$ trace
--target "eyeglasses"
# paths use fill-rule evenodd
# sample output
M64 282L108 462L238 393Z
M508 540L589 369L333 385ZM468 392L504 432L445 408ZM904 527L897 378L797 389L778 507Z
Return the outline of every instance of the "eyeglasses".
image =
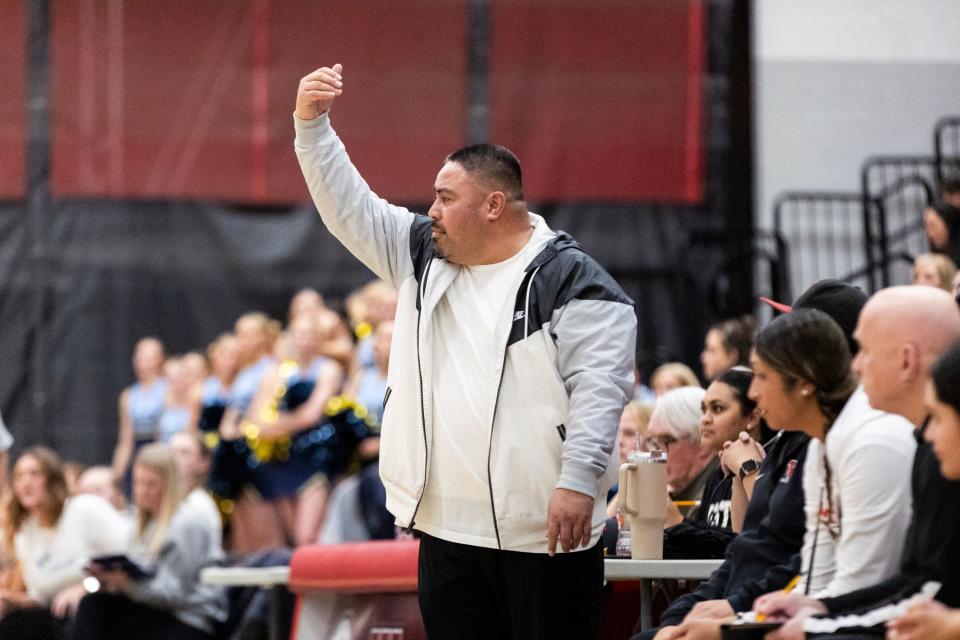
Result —
M665 451L669 451L670 446L676 443L679 440L669 435L658 437L647 437L642 440L642 450L649 451L658 450Z

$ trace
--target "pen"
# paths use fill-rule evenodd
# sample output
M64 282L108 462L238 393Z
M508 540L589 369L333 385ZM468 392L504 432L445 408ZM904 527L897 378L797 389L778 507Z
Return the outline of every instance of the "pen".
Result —
M794 576L782 590L784 594L789 594L798 584L802 574L798 574ZM759 623L765 620L765 614L759 613L756 615L756 619Z

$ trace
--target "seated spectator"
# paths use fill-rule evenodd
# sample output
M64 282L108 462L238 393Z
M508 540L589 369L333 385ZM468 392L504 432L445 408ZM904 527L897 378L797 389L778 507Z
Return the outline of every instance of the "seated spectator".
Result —
M211 551L213 547L209 525L195 510L184 504L177 469L169 447L156 443L143 448L134 464L134 500L137 511L136 523L129 556L148 569L149 576L137 580L120 569L108 570L95 564L89 566L90 573L100 581L100 590L83 598L77 611L72 636L75 640L144 639L208 640L213 638L216 625L226 619L226 602L222 589L199 581L200 570L220 559Z
M627 404L624 408L618 428L618 436L620 465L625 464L630 451L647 450L647 428L654 409L654 405L633 400ZM603 543L608 555L612 557L616 554L616 542L620 526L620 515L618 505L618 491L619 487L617 482L608 493L607 519L602 538Z
M957 267L950 258L942 254L934 253L919 254L915 259L912 276L912 285L927 285L940 288L953 294L953 281L958 272Z
M112 469L107 466L94 466L86 469L80 476L78 480L78 494L91 494L99 496L107 501L121 514L127 515L129 507L123 491L121 480L115 476Z
M943 202L926 208L924 212L924 220L928 242L932 250L944 254L955 262L960 259L960 202L956 201L950 202L945 197ZM957 192L953 197L960 201L960 192Z
M330 497L328 513L323 523L319 538L320 544L335 544L369 540L392 539L396 537L394 518L386 509L386 499L385 490L379 475L378 462L363 467L358 473L346 478L337 484Z
M753 317L748 314L740 317L723 321L715 324L709 329L705 337L703 350L701 354L701 361L704 376L708 381L712 380L721 373L737 365L747 365L756 329L756 323Z
M211 452L204 444L200 435L195 432L180 432L173 436L169 445L180 476L185 497L185 504L196 510L209 525L212 533L213 548L216 552L222 550L222 518L219 509L205 486L211 466Z
M673 502L668 502L668 523L678 523L665 529L664 558L722 558L731 540L740 531L755 479L755 473L765 457L764 445L773 435L761 418L755 404L747 395L753 376L751 370L741 367L736 367L717 377L706 391L701 402L699 424L701 445L709 449L721 461L706 480L699 506L689 517L681 519L679 510Z
M806 620L812 614L827 614L834 617L871 610L916 594L925 582L933 580L942 583L935 599L949 606L960 606L960 581L951 564L960 554L960 526L956 518L943 516L960 512L960 483L943 477L930 446L922 440L927 429L928 411L923 401L932 363L960 336L960 313L954 300L945 293L929 287L893 287L880 291L871 298L860 317L856 336L862 348L854 364L872 407L901 415L916 426L918 443L912 473L913 512L898 573L874 585L835 596L817 599L801 594L771 596L758 603L756 609L766 615L790 619L775 635L780 638L803 637ZM872 634L883 633L882 628L870 628L860 632Z
M84 577L83 568L92 556L121 552L125 548L129 526L110 504L98 496L90 495L68 496L62 463L55 453L45 447L32 447L21 454L13 468L12 490L6 493L3 509L7 525L7 544L13 548L21 570L24 592L8 592L1 594L4 616L0 623L0 639L9 640L59 637L68 616L72 614L85 592L81 583Z
M693 503L701 499L707 481L719 466L719 460L713 451L701 445L699 427L700 407L705 391L698 386L689 386L671 390L659 398L648 425L646 447L668 451L667 482L672 500ZM683 516L675 512L672 521L668 518L667 526L679 523ZM696 518L699 508L694 505L687 513L688 517Z
M674 389L687 386L700 387L700 383L696 375L690 368L683 364L678 362L669 362L657 367L652 374L650 379L652 389L656 397L660 397L667 392Z
M850 356L843 331L825 314L817 310L801 309L775 319L759 333L751 362L755 374L750 389L750 396L773 428L802 432L813 438L823 438L855 388L855 383L850 370ZM704 617L693 610L678 630L664 628L658 636L663 638L680 637L697 632L694 636L720 638L720 616L713 615L702 625L695 624ZM728 616L736 611L728 605Z
M931 446L940 466L941 475L948 480L955 481L960 480L960 343L955 343L936 363L932 370L932 380L926 387L925 402L930 418L924 437ZM960 609L949 608L938 602L934 601L913 605L903 616L887 624L896 640L947 640L960 637Z
M85 470L85 466L79 462L70 460L66 460L62 462L64 476L66 483L68 495L72 496L79 494L79 479Z
M747 394L753 379L753 372L748 368L737 366L721 374L708 387L702 403L700 425L701 443L716 452L720 459L720 468L708 482L704 495L704 504L710 505L706 511L701 510L701 520L704 524L738 532L742 530L743 521L756 478L753 469L758 469L766 455L764 447L775 435L767 426L754 402Z
M646 450L647 428L654 409L653 405L631 400L624 408L618 428L618 436L620 464L626 463L628 454L634 450ZM617 487L615 484L611 491L607 512L609 517L614 517L617 512Z
M767 455L757 473L750 502L747 508L742 532L728 545L724 564L693 592L674 601L661 618L661 629L647 631L638 638L648 639L657 634L661 638L697 637L700 619L706 619L706 637L715 637L716 625L713 619L730 616L733 612L749 610L757 596L786 585L799 569L799 552L804 537L803 496L804 469L809 437L801 431L783 431L767 444ZM814 284L798 298L792 307L761 298L781 312L788 313L794 309L817 309L826 313L841 328L850 354L856 350L856 341L852 338L864 297L852 295L857 289L836 280L823 280Z

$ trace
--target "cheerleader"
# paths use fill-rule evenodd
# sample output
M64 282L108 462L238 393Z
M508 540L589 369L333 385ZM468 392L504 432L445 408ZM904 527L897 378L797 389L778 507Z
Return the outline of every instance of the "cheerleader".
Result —
M167 382L162 376L162 371L165 357L163 344L156 338L148 337L140 340L136 345L133 358L133 368L137 381L122 392L119 398L119 427L118 440L112 459L112 466L114 474L125 479L125 486L128 494L130 486L130 462L138 449L144 445L155 440L158 432L159 422L165 406L167 394Z
M329 452L325 445L328 439L324 435L333 428L321 424L329 401L341 388L343 381L343 368L334 360L320 355L321 331L316 313L302 313L294 318L282 345L291 359L284 360L264 377L254 403L247 412L245 429L252 450L260 462L254 475L254 484L262 496L273 503L286 530L296 545L317 541L330 486Z

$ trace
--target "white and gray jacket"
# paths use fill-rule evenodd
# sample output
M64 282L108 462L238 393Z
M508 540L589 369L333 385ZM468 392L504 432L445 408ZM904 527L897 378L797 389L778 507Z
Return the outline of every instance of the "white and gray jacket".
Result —
M636 324L633 304L615 281L566 234L559 231L531 257L516 286L515 304L498 328L497 341L504 348L491 378L478 381L489 393L490 431L487 466L491 516L500 549L527 549L545 542L547 504L554 488L570 489L595 497L591 543L595 543L604 527L606 493L616 477L618 462L616 442L620 415L633 390ZM427 479L432 441L432 312L461 267L438 257L433 243L429 218L389 204L372 192L356 170L325 114L310 122L295 118L295 147L306 181L322 220L333 235L378 276L397 287L398 299L381 436L380 472L387 493L387 506L401 527L412 527ZM549 230L541 217L530 214L537 234Z

